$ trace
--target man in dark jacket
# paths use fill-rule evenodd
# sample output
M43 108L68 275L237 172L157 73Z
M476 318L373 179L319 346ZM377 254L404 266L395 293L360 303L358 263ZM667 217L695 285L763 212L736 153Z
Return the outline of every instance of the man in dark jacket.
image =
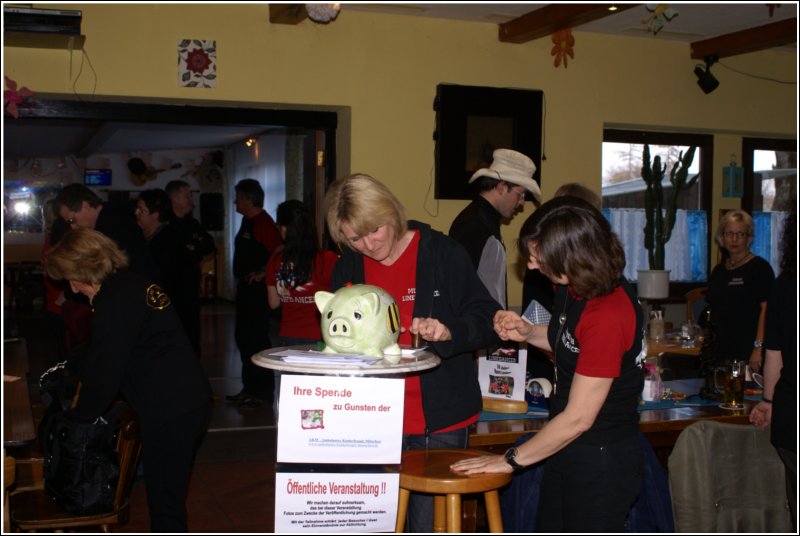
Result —
M170 199L172 210L174 216L170 222L173 234L177 237L176 268L177 282L173 291L176 310L199 357L200 353L200 304L201 263L204 258L216 252L216 246L213 238L192 214L194 204L190 184L181 180L173 180L167 184L165 190Z
M478 186L479 194L454 220L449 231L449 236L465 247L480 278L496 301L505 309L508 304L507 296L506 253L500 230L501 221L510 220L524 205L528 192L537 204L542 197L538 184L532 178L536 168L532 160L523 154L509 149L496 149L493 154L493 161L490 167L481 169L475 172L469 182L471 183L479 179Z

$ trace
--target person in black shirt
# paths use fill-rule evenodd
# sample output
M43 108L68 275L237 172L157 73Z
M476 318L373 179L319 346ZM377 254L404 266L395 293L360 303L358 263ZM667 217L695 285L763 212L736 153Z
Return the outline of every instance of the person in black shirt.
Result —
M170 222L171 234L175 236L177 242L176 251L176 269L177 283L172 290L176 309L184 325L191 342L200 357L200 309L201 261L216 251L215 241L192 214L194 204L191 189L187 182L180 180L172 180L166 186L166 193L169 197L173 216Z
M796 213L792 211L785 221L781 247L782 254L780 274L773 283L767 306L764 346L765 350L763 397L762 402L755 406L750 415L750 421L761 429L771 426L771 442L776 448L785 466L787 497L792 516L793 529L797 530L797 319Z
M210 414L211 388L167 294L153 281L127 269L127 257L109 238L94 230L79 228L69 231L46 257L46 272L53 278L67 280L72 290L86 295L93 309L92 335L84 357L79 398L71 417L83 422L91 422L104 413L118 396L122 395L137 414L142 432L145 479L152 532L187 532L185 502L195 449L206 428Z

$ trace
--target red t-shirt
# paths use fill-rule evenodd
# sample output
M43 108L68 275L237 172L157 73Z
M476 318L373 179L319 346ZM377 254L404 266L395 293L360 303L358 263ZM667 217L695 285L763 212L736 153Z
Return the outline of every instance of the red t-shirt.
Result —
M381 287L394 297L399 309L401 326L406 330L400 334L398 344L411 344L410 327L412 322L416 291L416 269L419 240L419 232L414 230L414 237L402 255L389 267L364 256L365 283ZM418 375L406 376L405 385L404 413L403 434L422 434L425 430L425 421L422 404L422 394Z
M620 376L623 356L632 346L636 335L636 313L627 295L622 287L618 287L610 294L589 300L577 325L575 334L580 344L580 351L575 372L585 376L605 378L616 378Z
M279 333L280 337L321 340L320 315L314 300L314 294L318 291L330 291L333 269L338 259L337 255L330 250L319 251L315 259L313 272L309 281L297 287L291 288L282 284L285 291L279 291L282 312ZM265 271L265 279L267 286L277 286L284 254L280 250L270 258Z

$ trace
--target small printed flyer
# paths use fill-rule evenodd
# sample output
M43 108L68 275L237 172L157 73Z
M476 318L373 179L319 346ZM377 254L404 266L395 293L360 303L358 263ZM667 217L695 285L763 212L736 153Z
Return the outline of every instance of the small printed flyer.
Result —
M395 532L399 487L399 473L276 473L275 533L296 532L326 533L339 532Z
M295 375L283 375L281 383L277 455L277 462L294 463L329 463L400 464L404 400L404 379L400 379Z
M483 397L507 400L525 400L526 380L526 367L527 349L520 350L514 345L498 348L490 353L482 352L479 358L478 368L480 389Z

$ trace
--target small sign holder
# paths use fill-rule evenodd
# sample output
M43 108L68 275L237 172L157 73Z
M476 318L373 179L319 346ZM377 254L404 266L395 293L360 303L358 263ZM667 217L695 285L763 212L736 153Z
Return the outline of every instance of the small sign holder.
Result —
M479 377L479 382L483 398L483 410L502 413L526 413L529 405L525 399L527 350L520 350L517 344L512 344L489 351L479 351L478 373Z

